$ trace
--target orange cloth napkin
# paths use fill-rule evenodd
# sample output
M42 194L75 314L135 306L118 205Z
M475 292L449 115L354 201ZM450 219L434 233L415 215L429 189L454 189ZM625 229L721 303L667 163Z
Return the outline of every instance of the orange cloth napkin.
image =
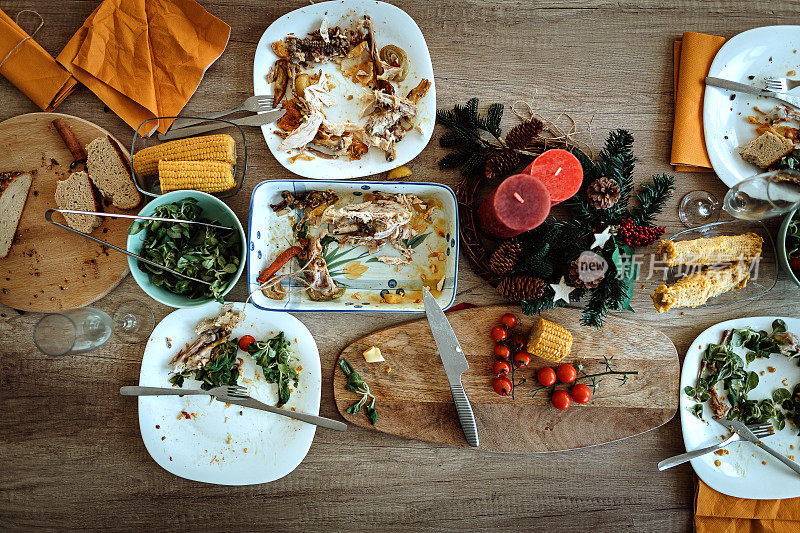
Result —
M682 41L675 41L673 50L674 59L674 71L675 103L672 147L670 163L675 166L675 171L711 171L711 164L706 149L703 128L703 103L705 87L704 79L708 74L713 59L726 40L722 37L692 32L684 32Z
M698 479L695 501L695 519L696 533L795 533L800 531L800 498L793 498L778 500L755 500L738 498L725 495L714 490Z
M77 81L46 51L32 39L23 40L29 35L11 18L0 9L0 63L5 57L5 61L0 68L0 73L44 111L53 111L77 86Z
M57 58L60 63L93 92L112 110L134 129L145 120L156 117L178 115L197 88L206 70L224 51L230 35L230 26L210 14L194 0L104 0L88 18ZM160 132L166 132L173 120L160 120L157 127ZM155 128L142 134L152 134Z

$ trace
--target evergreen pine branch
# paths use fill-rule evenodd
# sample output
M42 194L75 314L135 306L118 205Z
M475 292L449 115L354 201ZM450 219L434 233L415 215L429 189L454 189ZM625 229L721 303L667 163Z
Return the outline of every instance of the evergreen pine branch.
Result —
M485 156L484 152L479 150L480 151L476 151L466 160L461 168L461 173L465 178L470 176L479 170L482 170L485 162Z
M639 205L628 210L625 214L627 218L631 218L634 224L639 225L652 225L657 214L661 212L665 204L671 197L675 189L675 181L673 177L665 174L653 176L652 183L645 184L640 189L636 197Z
M458 151L453 151L447 154L441 159L438 162L440 169L457 168L466 162L473 154L468 151L456 150Z
M502 104L494 103L489 106L485 116L480 116L478 119L478 126L493 135L494 137L499 139L501 135L500 123L503 115L504 107Z
M436 121L448 127L453 127L458 124L458 119L454 111L450 110L438 109L436 112Z
M458 124L455 124L450 131L444 133L439 139L439 143L441 147L451 148L463 145L473 145L475 149L481 149L480 138L476 133L465 128Z
M620 186L620 198L616 205L618 210L626 209L633 189L633 175L636 159L632 152L633 136L628 130L620 129L609 133L605 147L599 156L599 163L606 177L616 180Z
M625 288L624 281L617 277L615 269L611 268L606 274L606 276L596 288L591 291L591 295L582 313L581 320L581 324L599 329L603 324L610 310L619 309L625 296Z

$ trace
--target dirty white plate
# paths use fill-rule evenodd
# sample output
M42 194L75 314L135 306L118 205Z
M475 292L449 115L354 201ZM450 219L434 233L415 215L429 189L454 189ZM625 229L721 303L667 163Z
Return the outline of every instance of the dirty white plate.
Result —
M315 180L270 180L258 184L252 193L248 232L248 287L253 293L252 302L261 309L330 312L424 312L421 290L423 285L429 286L443 310L451 306L455 298L458 269L459 229L457 202L454 191L443 184L431 183L364 181L350 182ZM416 237L412 237L408 246L414 250L410 264L400 266L390 265L377 261L377 256L400 256L398 252L388 245L371 254L365 246L344 246L339 248L334 242L325 248L324 255L334 281L347 288L343 296L331 301L312 301L299 284L285 285L288 295L282 300L269 299L258 290L257 276L282 252L293 244L293 226L298 218L297 211L278 216L269 205L279 204L284 189L297 194L310 190L331 190L339 196L339 204L362 202L365 195L373 192L414 194L424 201L435 203L430 223ZM388 304L382 296L389 292L403 295L402 301ZM278 273L285 273L298 268L297 260L291 260ZM442 291L434 290L443 276Z
M764 172L760 168L743 160L737 149L757 137L755 126L747 121L747 116L755 114L753 106L757 106L766 111L781 103L776 99L734 92L719 88L706 86L705 91L703 115L705 140L708 153L714 171L727 186L732 187L746 178ZM765 88L764 80L769 77L783 77L793 70L800 72L800 25L779 25L752 29L739 34L727 41L714 58L708 75L759 87ZM796 89L791 94L800 94L800 90Z
M223 403L204 396L151 396L138 398L140 430L147 451L160 466L177 476L196 481L225 485L244 485L270 482L288 474L298 466L308 452L315 433L315 426L263 411ZM299 369L299 385L292 393L286 408L317 415L319 411L321 384L320 360L316 344L308 329L298 320L289 314L264 311L247 305L243 323L232 332L233 339L249 333L258 340L267 340L283 330L297 359L290 364ZM197 338L194 329L198 321L219 315L221 304L213 302L200 307L175 310L156 326L145 348L139 382L140 386L171 387L169 362L181 347ZM277 404L277 385L266 383L261 369L248 354L238 351L242 361L239 380L253 398L273 405ZM199 388L199 382L187 378L184 388ZM241 310L244 304L236 303L234 308Z
M714 490L736 497L754 499L772 499L796 497L800 496L800 477L772 456L750 443L736 442L726 447L728 454L718 455L714 453L704 455L691 461L692 466L699 477ZM689 411L696 402L683 393L684 387L695 385L702 354L710 343L719 343L725 330L750 326L756 330L771 331L772 322L779 318L785 321L789 332L800 334L800 318L773 317L747 317L721 322L705 330L692 342L683 363L680 386L680 405L681 423L686 451L695 450L721 441L730 434L727 429L712 419L712 412L705 402L702 421ZM772 354L768 359L757 359L744 367L759 374L759 385L747 395L749 399L761 400L770 397L773 390L780 388L792 389L800 380L800 370L796 359L791 360L784 356ZM783 455L800 458L800 439L797 428L787 421L785 428L764 441ZM737 352L742 356L745 350L737 348ZM768 367L775 368L774 372L769 372Z
M371 0L339 0L316 3L300 8L281 17L271 24L262 36L257 46L253 69L254 91L256 95L273 94L272 84L267 84L266 77L277 58L270 45L291 34L303 38L312 31L319 29L323 17L327 17L330 26L352 27L364 15L369 15L373 22L378 50L389 43L398 46L405 51L410 62L410 71L397 92L404 95L424 78L432 82L429 91L418 103L418 114L414 121L423 131L410 131L396 146L396 159L391 162L386 161L384 152L374 147L360 160L328 159L317 157L310 161L298 160L291 164L288 159L298 151L277 150L281 139L273 132L278 128L274 123L262 126L262 131L271 152L282 165L293 173L312 179L346 179L371 175L390 170L411 160L423 150L430 140L435 123L436 95L433 69L427 45L420 29L411 17L402 10L390 4ZM334 81L336 105L326 110L327 117L333 121L350 120L357 121L364 104L361 98L369 89L344 78L337 64L314 65L315 71L322 70ZM346 100L351 93L354 98Z

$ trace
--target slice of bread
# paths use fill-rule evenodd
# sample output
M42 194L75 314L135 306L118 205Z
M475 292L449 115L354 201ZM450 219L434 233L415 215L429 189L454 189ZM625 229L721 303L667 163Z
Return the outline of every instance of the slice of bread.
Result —
M68 178L57 183L55 197L58 208L88 211L100 211L100 203L86 172L74 172ZM89 234L102 223L101 217L93 215L73 214L65 213L64 216L69 226L79 231Z
M769 130L739 149L741 157L746 161L754 164L762 168L767 168L774 164L794 149L794 143L790 140L782 136L776 134L770 131Z
M141 202L142 196L133 183L128 163L115 141L108 137L101 137L93 140L86 147L87 155L86 168L90 178L102 195L110 200L114 206L123 209L133 209Z
M27 173L0 174L0 258L6 257L10 250L32 182L32 175Z

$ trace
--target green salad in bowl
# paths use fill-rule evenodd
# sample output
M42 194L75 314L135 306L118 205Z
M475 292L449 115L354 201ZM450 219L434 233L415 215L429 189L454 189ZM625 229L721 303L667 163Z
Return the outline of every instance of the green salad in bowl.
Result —
M139 215L164 218L196 221L230 227L232 230L187 223L144 220L137 220L129 228L128 249L144 258L206 283L201 283L187 279L130 257L129 264L133 276L145 292L158 301L173 307L191 307L203 304L211 300L222 301L224 296L234 285L242 273L245 262L244 233L241 225L234 213L220 200L208 194L195 191L175 191L161 196L146 206Z
M789 213L784 220L780 228L778 237L779 243L779 255L781 264L796 285L800 286L800 210L796 210Z

